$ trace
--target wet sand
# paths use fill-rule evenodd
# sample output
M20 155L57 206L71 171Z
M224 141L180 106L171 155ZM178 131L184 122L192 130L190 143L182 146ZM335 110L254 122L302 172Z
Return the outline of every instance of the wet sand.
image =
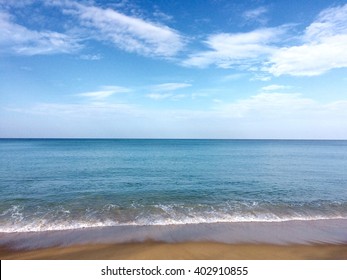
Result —
M0 259L62 259L81 260L85 259L100 260L114 259L129 260L149 260L154 259L161 260L191 260L206 259L217 260L221 259L262 260L272 260L337 259L347 259L347 219L336 219L334 220L291 221L278 222L224 223L206 224L131 226L106 227L55 231L7 233L0 233Z
M230 260L320 260L347 260L347 244L324 244L302 245L281 245L259 244L228 244L213 242L192 242L174 243L152 242L143 242L141 243L111 244L100 244L78 245L63 247L55 247L25 250L15 250L4 247L0 247L0 257L2 260L9 259L70 260L157 260L221 260L225 259Z

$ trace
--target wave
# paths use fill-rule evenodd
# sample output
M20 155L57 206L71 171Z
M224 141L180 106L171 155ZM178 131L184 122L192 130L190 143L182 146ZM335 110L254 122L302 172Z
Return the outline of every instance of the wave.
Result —
M0 232L6 233L23 232L32 232L66 230L101 227L120 226L176 225L193 224L202 224L248 222L271 222L320 220L335 219L347 219L347 202L327 202L317 201L309 203L279 204L267 203L249 202L227 203L223 205L207 205L199 204L195 205L175 204L164 205L166 204L147 205L131 204L127 207L111 204L107 204L98 208L65 208L62 206L53 207L49 208L40 206L28 209L20 205L12 205L0 213Z

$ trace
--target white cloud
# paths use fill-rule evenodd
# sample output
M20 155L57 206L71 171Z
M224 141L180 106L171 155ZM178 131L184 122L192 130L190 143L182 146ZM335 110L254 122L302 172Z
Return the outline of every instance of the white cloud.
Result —
M325 39L324 38L333 36L341 34L347 34L347 4L343 5L345 6L340 6L326 9L321 12L318 16L316 20L306 28L305 32L304 39L309 42L319 42Z
M314 22L307 27L302 37L303 44L295 46L282 48L278 49L270 58L268 64L269 65L263 69L278 77L285 74L296 76L313 76L322 74L332 69L337 68L347 67L347 53L346 49L347 43L347 3L346 5L327 9L322 11Z
M291 25L282 26L274 28L267 28L259 29L246 33L221 33L208 36L205 43L209 50L192 53L183 63L184 66L200 67L201 68L213 65L222 68L229 68L236 67L257 73L255 79L260 79L265 81L271 79L267 76L260 75L261 72L270 74L276 76L284 75L303 76L311 76L320 75L332 69L347 67L347 5L325 9L318 16L315 21L308 26L300 36L291 34L291 38L286 33ZM244 18L255 19L263 15L268 11L263 6L257 9L247 11L243 14ZM288 46L288 42L300 42L296 45ZM287 35L285 39L283 35Z
M287 86L275 84L273 84L271 85L265 86L260 89L263 91L274 91L283 89L287 89L289 87Z
M0 12L0 28L1 32L0 41L0 52L7 52L24 55L52 54L59 53L71 53L75 52L81 48L79 41L75 38L65 34L51 31L41 31L31 30L14 22L10 15L5 12Z
M153 13L153 15L154 17L159 19L160 20L168 22L172 21L174 19L173 16L167 14L161 11L160 11L158 7L155 7L156 10Z
M266 7L258 7L258 8L250 10L245 11L242 16L247 21L255 21L261 24L265 24L267 21L267 20L264 16L267 12L268 11Z
M152 94L147 94L146 96L151 99L158 100L166 99L171 97L174 95L170 93L163 94L157 93L150 93Z
M233 73L235 74L230 74L225 76L221 78L221 81L232 81L241 79L245 77L247 75L244 73Z
M21 8L32 4L36 0L20 0L22 1L14 0L0 0L0 4L4 7L12 7Z
M165 99L178 100L186 97L186 94L175 94L173 93L174 91L186 88L192 86L191 84L185 83L161 83L163 84L158 84L150 86L149 88L152 92L151 93L146 95L147 97L152 99L155 100L161 100Z
M105 99L111 96L112 95L119 93L126 93L132 91L129 89L124 87L116 86L103 86L101 89L101 90L89 92L86 92L77 94L78 96L87 97L96 100L100 100Z
M142 55L151 56L169 57L175 55L183 48L184 44L182 36L176 31L164 25L147 21L140 18L125 15L115 10L109 8L105 9L94 6L87 6L76 2L72 2L65 8L65 12L76 15L79 19L81 25L95 31L94 38L103 41L109 41L119 48L129 52L134 52Z
M0 29L2 33L0 37L0 46L3 51L10 51L19 54L27 55L61 53L72 53L82 48L81 41L85 43L89 40L97 40L108 43L128 52L132 52L147 56L153 56L169 58L175 55L182 50L185 44L183 36L173 29L165 25L148 21L138 17L126 15L110 8L103 8L91 5L93 3L83 4L87 2L49 0L42 3L48 7L52 6L57 7L66 15L74 18L74 25L71 29L70 33L74 32L74 36L62 33L44 30L31 30L24 26L15 23L11 17L5 12L0 12ZM80 59L95 60L100 59L100 55L81 55ZM8 5L15 8L15 1L8 4ZM29 1L24 5L30 5L34 1Z
M347 41L347 34L345 35L338 35L324 39L321 43L304 44L304 45L280 49L269 60L269 66L266 70L275 76L278 76L286 74L296 76L314 76L322 74L332 69L337 68L347 67L347 55L346 51Z
M257 73L254 75L255 76L251 78L250 81L259 81L266 82L271 80L271 76L270 75L266 75Z
M80 55L80 57L79 58L83 60L89 60L94 61L102 59L102 55L98 54L83 54L85 55Z
M164 93L152 93L145 95L149 98L155 100L161 100L165 99L178 100L186 97L188 95L182 94Z
M205 67L214 64L221 68L230 68L236 65L242 64L243 66L251 65L262 60L267 56L273 52L275 48L273 44L278 41L280 36L284 33L286 27L280 27L276 28L267 28L259 29L246 33L222 33L209 36L205 43L211 50L195 53L182 63L186 66Z

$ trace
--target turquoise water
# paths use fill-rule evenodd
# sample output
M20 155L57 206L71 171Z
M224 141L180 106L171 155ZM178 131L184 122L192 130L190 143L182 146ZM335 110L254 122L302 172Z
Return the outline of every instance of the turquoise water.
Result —
M347 219L347 141L220 140L81 140L1 139L0 144L0 233L77 229L94 227L141 225L174 225L225 222L270 222L300 220Z

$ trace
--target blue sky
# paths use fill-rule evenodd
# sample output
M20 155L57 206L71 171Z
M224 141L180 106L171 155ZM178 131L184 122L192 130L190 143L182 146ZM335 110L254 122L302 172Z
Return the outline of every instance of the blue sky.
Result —
M0 0L0 137L73 137L122 138L274 138L309 139L347 139L347 1L254 1L219 0L183 1L120 1L26 0Z

